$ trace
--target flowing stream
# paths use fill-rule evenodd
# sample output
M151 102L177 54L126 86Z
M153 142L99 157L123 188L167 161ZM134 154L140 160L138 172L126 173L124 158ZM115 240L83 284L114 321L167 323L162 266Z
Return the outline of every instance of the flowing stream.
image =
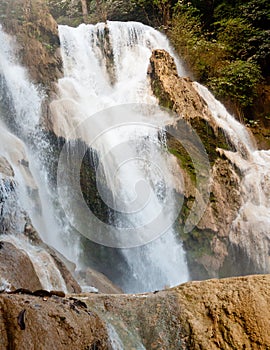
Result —
M207 103L217 126L221 128L235 148L235 152L221 150L232 163L240 170L242 175L241 186L241 206L238 214L232 224L230 235L230 241L237 247L239 247L246 251L248 260L252 257L256 264L256 273L269 273L270 269L269 244L270 202L270 150L258 150L252 137L244 126L237 121L228 113L223 105L218 101L214 97L207 88L197 83L193 83L198 92Z

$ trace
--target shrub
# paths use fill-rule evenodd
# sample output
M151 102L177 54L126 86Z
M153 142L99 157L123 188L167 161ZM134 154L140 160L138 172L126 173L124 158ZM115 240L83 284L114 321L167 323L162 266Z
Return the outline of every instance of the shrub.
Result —
M228 98L238 106L242 109L249 107L253 104L254 99L257 95L257 87L262 78L260 68L256 63L238 60L232 62L227 66L222 69L217 77L213 77L209 79L209 85L213 92L217 97L224 98Z

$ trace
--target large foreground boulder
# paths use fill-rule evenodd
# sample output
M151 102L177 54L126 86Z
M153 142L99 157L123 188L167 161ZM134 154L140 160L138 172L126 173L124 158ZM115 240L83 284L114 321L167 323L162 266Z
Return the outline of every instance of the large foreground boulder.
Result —
M270 349L270 295L269 291L270 283L270 275L262 275L220 280L211 280L200 282L190 282L169 290L154 293L133 295L108 295L86 294L72 295L61 298L56 296L48 297L37 297L28 295L8 294L0 294L0 327L1 331L0 344L1 349L28 349L32 348L45 349L114 349L133 349L194 349L207 350L230 349Z

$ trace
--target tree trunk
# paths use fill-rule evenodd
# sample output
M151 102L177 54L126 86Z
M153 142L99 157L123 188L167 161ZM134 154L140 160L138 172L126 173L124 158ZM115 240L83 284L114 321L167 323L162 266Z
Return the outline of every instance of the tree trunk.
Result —
M88 20L88 15L87 2L86 0L81 0L82 8L83 19L86 24Z

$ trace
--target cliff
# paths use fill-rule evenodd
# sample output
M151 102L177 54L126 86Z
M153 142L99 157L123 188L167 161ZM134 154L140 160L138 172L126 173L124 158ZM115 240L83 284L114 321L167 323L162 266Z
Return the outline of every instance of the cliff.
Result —
M18 56L22 64L28 67L30 76L33 82L40 84L48 91L52 88L52 83L56 81L62 75L62 63L59 48L59 41L57 24L51 15L46 5L46 2L41 0L3 0L0 5L0 21L5 31L10 34L16 36Z
M187 253L187 257L192 277L197 279L256 273L268 272L268 268L263 267L259 262L264 260L268 253L253 242L253 249L249 249L251 245L248 235L244 235L237 231L238 243L236 244L232 233L232 226L239 213L240 209L243 204L241 183L243 179L243 172L238 167L238 163L232 161L236 151L234 143L226 133L227 129L222 129L218 124L205 100L199 94L195 83L188 78L180 78L177 73L176 65L172 57L163 50L155 50L150 60L149 77L154 95L158 98L160 105L175 112L174 120L171 125L167 125L167 134L168 150L177 158L182 171L185 184L183 192L184 198L184 204L178 220L180 235ZM204 213L191 232L185 233L181 228L190 214L195 198L198 194L198 175L201 182L209 182L209 194L203 197L200 205L206 208ZM192 134L188 131L182 131L189 126L196 133L202 145L203 150L209 161L209 173L205 174L201 163L195 170L194 161L200 163L199 157L192 160L190 154L196 154L202 151L195 143L191 143ZM264 233L250 232L249 237L253 236L253 240L264 241ZM248 152L244 143L238 151L243 159L247 158ZM225 155L232 154L231 158Z
M67 295L63 298L56 295L50 296L33 296L25 294L0 294L0 327L1 333L0 348L25 349L33 348L46 349L115 349L120 343L123 349L137 348L154 349L199 349L203 350L228 349L266 349L270 347L270 338L269 334L270 320L269 308L270 302L270 276L255 276L198 282L191 282L172 289L156 293L135 295L103 295L91 294Z

